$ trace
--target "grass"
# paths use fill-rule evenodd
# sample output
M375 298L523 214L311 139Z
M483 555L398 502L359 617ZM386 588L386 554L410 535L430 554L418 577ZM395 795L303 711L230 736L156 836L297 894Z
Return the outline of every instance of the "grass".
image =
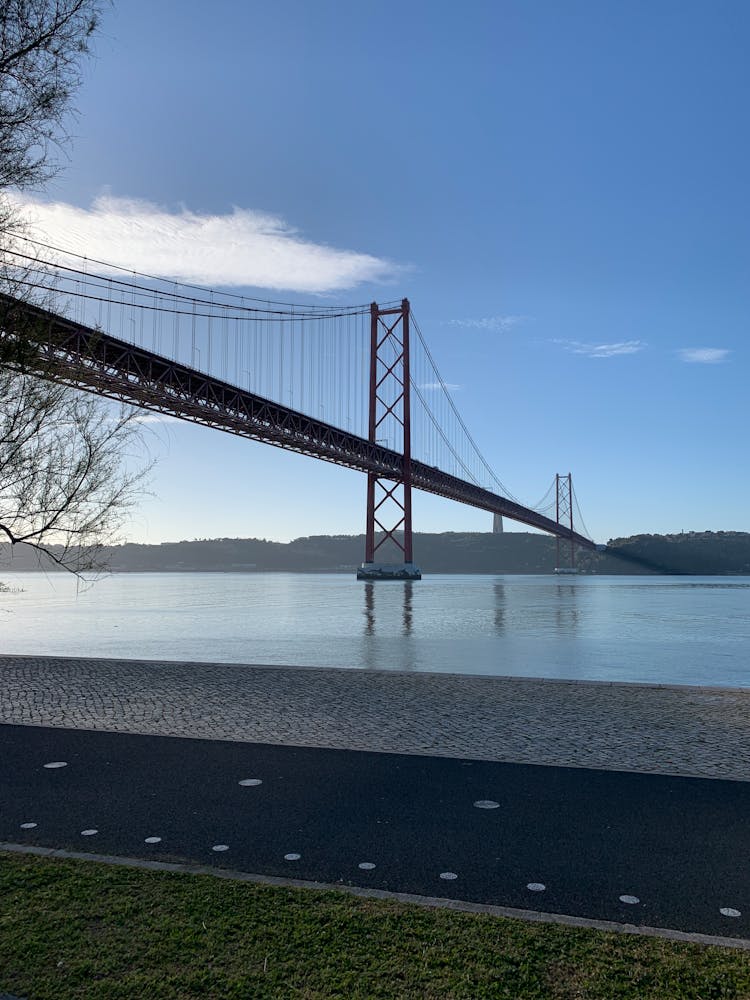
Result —
M469 998L616 1000L709 1000L750 998L750 955L744 952L631 935L622 935L354 898L342 893L259 886L182 873L152 872L89 862L0 854L0 989L33 1000L167 1000L247 998Z

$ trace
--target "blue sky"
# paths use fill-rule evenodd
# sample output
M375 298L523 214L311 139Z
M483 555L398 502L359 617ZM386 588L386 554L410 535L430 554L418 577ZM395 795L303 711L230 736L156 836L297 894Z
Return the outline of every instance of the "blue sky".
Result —
M57 239L81 249L93 208L147 226L157 213L175 215L175 255L191 255L179 220L210 216L219 246L212 265L246 268L249 280L285 289L284 253L276 275L256 269L270 229L280 234L294 261L295 286L330 301L357 302L408 296L446 381L458 386L454 399L490 463L517 498L538 501L557 472L571 472L588 527L597 540L639 532L720 529L750 530L745 442L750 259L747 204L750 174L748 130L750 7L742 2L505 2L336 2L160 3L125 0L108 12L77 102L70 159L41 199L83 209ZM187 424L148 426L158 463L149 497L127 531L131 539L151 541L214 536L291 537L363 531L365 483L361 475ZM414 506L415 530L489 530L490 515L417 493ZM132 266L127 230L118 229L106 257ZM237 256L237 215L246 248Z

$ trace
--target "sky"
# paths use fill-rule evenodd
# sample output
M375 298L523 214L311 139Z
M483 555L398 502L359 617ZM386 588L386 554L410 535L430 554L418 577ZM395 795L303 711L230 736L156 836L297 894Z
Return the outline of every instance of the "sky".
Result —
M557 472L570 472L589 533L598 541L644 532L750 529L750 469L746 460L750 238L748 229L750 44L750 6L742 1L470 0L459 5L438 0L277 0L273 3L122 0L106 11L94 59L86 66L65 167L30 206L38 226L60 245L145 271L341 304L409 297L434 357L473 436L502 481L524 503L539 500ZM365 522L365 478L358 473L178 421L146 424L149 449L157 460L150 491L125 531L129 540L150 542L209 537L257 537L286 540L304 535L361 533ZM492 515L416 492L413 525L416 531L490 531Z

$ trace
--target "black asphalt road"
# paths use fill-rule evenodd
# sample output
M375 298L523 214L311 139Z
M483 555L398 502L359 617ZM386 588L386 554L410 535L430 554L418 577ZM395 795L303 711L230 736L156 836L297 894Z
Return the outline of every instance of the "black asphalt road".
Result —
M750 783L543 766L5 725L0 727L0 840L106 854L213 865L257 873L360 886L740 938L750 938ZM478 800L498 803L496 808L477 808ZM721 908L739 911L740 916L722 915ZM241 786L244 779L259 779L260 784ZM51 762L67 762L65 767L46 768ZM620 902L621 895L638 899L636 903Z

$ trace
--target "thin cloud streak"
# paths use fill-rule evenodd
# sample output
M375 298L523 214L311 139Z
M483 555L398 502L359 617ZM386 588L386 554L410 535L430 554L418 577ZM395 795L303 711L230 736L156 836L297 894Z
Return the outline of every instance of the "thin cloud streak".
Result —
M457 327L494 331L507 331L525 322L529 321L531 317L523 315L499 315L473 319L455 319L447 321L445 325L459 326Z
M236 207L224 215L199 214L183 208L175 213L146 201L104 195L95 199L89 209L60 202L44 202L15 195L13 201L31 225L34 234L53 245L128 269L197 284L226 287L248 287L322 294L353 288L362 283L388 283L410 269L376 256L311 242L279 216Z
M607 358L617 356L629 355L640 352L647 346L645 342L636 340L604 344L598 344L559 339L551 341L561 346L566 350L572 353L593 358Z
M168 414L146 411L141 414L138 414L136 418L137 423L142 425L147 424L157 424L161 425L168 424L176 424L185 422L181 418Z
M685 348L678 351L678 355L682 361L688 363L711 364L717 364L726 360L731 352L729 349L717 348Z

